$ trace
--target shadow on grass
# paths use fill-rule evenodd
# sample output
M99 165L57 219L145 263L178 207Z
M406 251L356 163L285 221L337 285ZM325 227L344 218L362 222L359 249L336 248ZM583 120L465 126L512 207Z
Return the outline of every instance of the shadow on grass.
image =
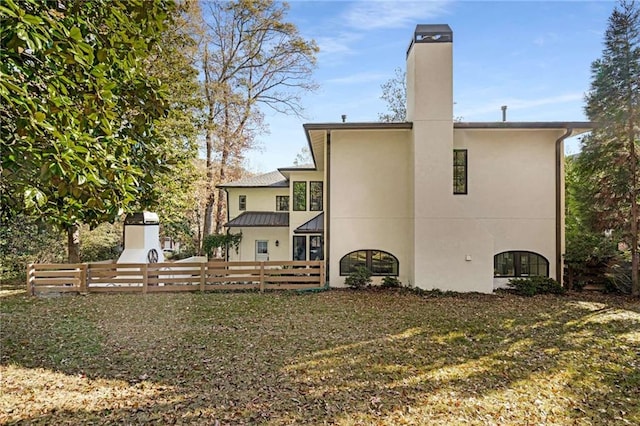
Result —
M330 292L303 296L284 294L97 296L43 300L15 296L2 305L2 383L12 385L13 402L24 409L0 412L0 421L20 421L44 424L60 423L103 422L230 424L315 424L325 422L337 424L443 424L460 422L514 424L525 420L534 423L640 421L639 398L640 313L616 307L614 298L601 303L554 297L519 298L511 296L422 298L407 294ZM30 391L38 388L42 398L29 409ZM68 388L84 390L70 399ZM60 384L59 388L48 386L52 381Z

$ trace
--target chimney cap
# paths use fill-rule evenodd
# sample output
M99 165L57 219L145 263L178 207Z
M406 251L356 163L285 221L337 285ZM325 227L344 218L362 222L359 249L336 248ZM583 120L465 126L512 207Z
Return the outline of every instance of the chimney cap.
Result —
M415 42L416 43L452 43L453 39L453 32L449 25L445 24L417 24L414 35L407 50L407 57Z
M448 42L452 42L453 32L449 25L445 24L420 24L416 26L414 37L414 42L419 43Z

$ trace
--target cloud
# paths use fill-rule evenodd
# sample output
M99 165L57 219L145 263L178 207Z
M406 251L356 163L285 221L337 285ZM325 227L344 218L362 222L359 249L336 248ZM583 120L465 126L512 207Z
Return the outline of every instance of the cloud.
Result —
M584 100L584 93L575 92L560 95L534 99L527 99L507 98L495 99L488 103L465 110L461 110L457 114L466 118L499 111L502 105L507 105L509 110L523 110L538 107L580 101Z
M389 78L389 74L381 72L362 72L360 73L355 73L347 76L329 79L324 82L332 84L355 84L375 82L382 81Z
M354 29L361 30L373 30L395 28L403 27L415 24L417 19L432 19L446 12L450 1L445 0L441 1L423 1L419 2L411 1L379 1L367 0L354 3L352 7L347 10L343 16L346 25Z

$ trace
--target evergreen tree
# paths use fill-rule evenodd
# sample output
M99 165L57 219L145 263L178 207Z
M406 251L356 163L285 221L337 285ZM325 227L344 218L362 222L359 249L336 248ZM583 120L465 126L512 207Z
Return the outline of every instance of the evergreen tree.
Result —
M630 247L632 262L632 295L640 294L638 279L639 260L638 255L638 241L640 182L639 177L640 163L639 159L640 149L640 9L635 1L622 1L613 11L605 34L604 47L601 58L593 62L591 87L586 99L586 113L589 119L598 123L598 127L583 140L582 153L579 157L579 167L586 185L584 196L588 198L592 207L592 214L589 221L592 229L599 231L610 230Z

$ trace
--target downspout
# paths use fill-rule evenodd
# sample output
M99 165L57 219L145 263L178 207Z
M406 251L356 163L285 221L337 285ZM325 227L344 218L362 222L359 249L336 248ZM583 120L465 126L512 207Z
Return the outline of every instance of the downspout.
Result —
M325 205L326 209L325 214L325 258L325 286L329 288L330 276L330 229L331 211L330 207L331 203L331 160L330 162L331 154L331 134L328 130L326 137L326 162L325 166L326 180L326 201Z
M226 209L227 223L229 223L230 219L230 212L229 214L230 209L228 189L224 188L227 208ZM225 262L229 262L229 244L227 241L225 249ZM229 235L230 231L229 227L227 227L226 234Z
M555 159L556 163L555 172L555 246L556 255L555 257L556 273L556 281L562 285L563 271L562 246L562 232L563 228L562 213L562 170L563 152L562 148L564 140L573 134L573 128L567 128L565 133L561 137L556 140L555 147Z

